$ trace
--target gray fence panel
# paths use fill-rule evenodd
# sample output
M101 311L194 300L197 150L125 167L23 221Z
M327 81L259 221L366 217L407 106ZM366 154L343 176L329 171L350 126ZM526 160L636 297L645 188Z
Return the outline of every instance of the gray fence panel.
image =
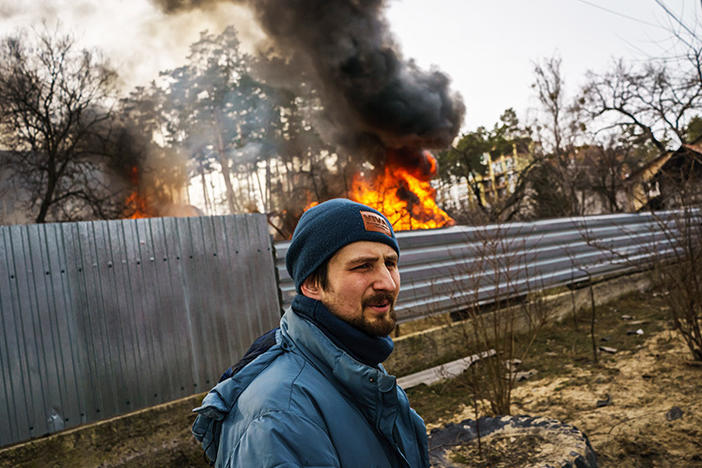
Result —
M281 308L276 290L276 270L280 280L280 290L286 306L292 299L295 290L283 264L289 243L277 243L275 265L265 217L258 215L174 219L168 218L0 227L0 398L0 446L171 400L210 388L223 370L237 360L256 337L277 324ZM402 252L400 263L403 287L396 307L401 321L437 313L459 310L500 297L582 280L589 276L626 271L651 259L652 254L673 254L677 212L651 214L613 215L397 233Z
M681 213L675 212L623 214L545 220L529 223L514 223L473 227L458 226L437 230L398 232L397 236L402 252L399 263L402 285L396 308L400 322L433 314L457 311L470 306L493 301L500 297L521 295L532 291L587 279L589 275L599 275L628 271L637 263L644 263L653 256L666 251L676 233L674 221ZM285 268L285 256L290 242L280 242L275 246L283 307L288 307L295 294L294 286Z
M264 215L239 215L221 217L163 218L0 227L0 422L0 447L84 423L93 422L209 389L227 367L237 361L255 338L277 325L280 315L272 247Z

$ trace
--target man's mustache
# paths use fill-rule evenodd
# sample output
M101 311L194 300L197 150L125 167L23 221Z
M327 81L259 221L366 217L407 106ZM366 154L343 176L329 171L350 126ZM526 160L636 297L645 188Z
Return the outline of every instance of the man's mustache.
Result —
M368 298L363 301L363 306L375 306L383 304L388 303L392 306L394 306L395 298L391 293L385 292L379 292Z

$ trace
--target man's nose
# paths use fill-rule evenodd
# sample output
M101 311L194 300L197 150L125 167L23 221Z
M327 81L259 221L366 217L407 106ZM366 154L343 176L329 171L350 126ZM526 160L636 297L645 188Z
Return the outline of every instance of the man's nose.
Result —
M394 291L397 287L397 282L389 268L385 265L383 265L377 269L377 275L373 284L374 289L378 290L389 291Z

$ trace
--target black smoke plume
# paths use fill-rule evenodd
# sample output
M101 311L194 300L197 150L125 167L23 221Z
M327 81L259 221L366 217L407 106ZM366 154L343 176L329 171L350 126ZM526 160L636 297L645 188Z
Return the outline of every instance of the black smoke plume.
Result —
M420 70L412 60L404 60L384 15L385 0L232 0L251 9L277 50L285 56L302 56L306 65L305 75L314 77L321 92L326 116L331 122L335 141L349 149L364 150L366 154L384 148L405 148L414 151L424 148L443 148L450 144L460 128L465 110L461 97L449 88L449 77L437 70ZM167 14L197 8L205 9L216 4L218 0L154 0Z

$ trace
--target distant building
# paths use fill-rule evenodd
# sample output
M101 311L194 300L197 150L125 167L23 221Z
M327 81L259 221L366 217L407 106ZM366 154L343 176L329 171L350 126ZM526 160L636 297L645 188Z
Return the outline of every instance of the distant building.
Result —
M630 175L626 179L621 197L626 201L627 211L635 212L647 209L670 209L679 207L685 204L702 203L702 145L683 144L677 150L664 153Z
M478 195L483 206L490 206L514 193L520 173L529 163L531 156L524 154L518 154L516 150L511 154L501 155L493 159L489 153L485 153L482 157L482 163L486 168L485 174L471 173L468 178L452 179L451 183L438 187L439 200L450 207L467 206L471 208L476 208L478 204Z

